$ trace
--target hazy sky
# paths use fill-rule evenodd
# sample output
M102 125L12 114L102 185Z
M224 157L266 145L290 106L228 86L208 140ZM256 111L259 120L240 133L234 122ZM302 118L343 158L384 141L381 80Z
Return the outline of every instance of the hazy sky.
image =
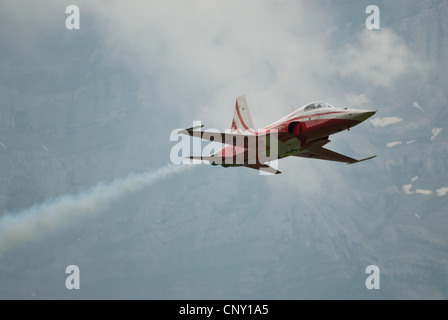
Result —
M285 0L223 1L77 1L80 12L80 30L68 30L65 26L69 1L0 1L0 95L2 99L0 107L0 239L4 239L0 259L0 298L200 298L248 299L347 298L447 298L448 266L446 226L447 192L447 45L446 1L289 1ZM330 149L358 158L377 154L375 159L352 166L305 159L285 159L280 162L281 175L273 177L259 176L255 170L199 166L148 182L154 172L170 163L171 130L192 126L193 120L221 130L230 128L236 96L245 93L255 126L260 129L310 101L323 100L332 104L379 111L371 120L331 138ZM65 266L78 264L82 273L81 289L75 292L65 289ZM365 268L373 263L381 269L381 290L365 289ZM366 6L373 4L380 8L380 30L366 29ZM20 234L11 231L12 220L22 229ZM35 222L25 219L26 213L36 218Z

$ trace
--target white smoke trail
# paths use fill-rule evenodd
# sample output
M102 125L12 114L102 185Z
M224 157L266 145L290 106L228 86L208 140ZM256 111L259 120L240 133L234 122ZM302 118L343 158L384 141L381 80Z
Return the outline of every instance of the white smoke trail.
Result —
M107 210L115 203L128 194L138 191L172 174L180 172L192 166L185 165L179 166L168 165L155 171L138 174L131 174L127 177L123 179L117 179L108 184L100 183L87 191L74 195L65 195L44 203L36 205L22 211L15 213L6 213L0 217L0 256L5 252L17 245L27 242L34 241L49 233L69 226L77 222L80 218L103 212Z

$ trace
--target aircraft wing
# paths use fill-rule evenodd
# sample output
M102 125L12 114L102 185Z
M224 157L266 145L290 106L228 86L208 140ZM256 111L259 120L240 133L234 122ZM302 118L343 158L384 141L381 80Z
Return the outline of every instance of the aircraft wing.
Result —
M365 158L358 160L344 155L330 150L322 147L313 147L315 148L310 148L302 152L292 155L294 156L319 159L324 160L340 162L351 164L356 163L374 158L376 155Z
M254 169L259 170L273 174L279 174L282 172L266 164L256 163L258 164L245 164L244 166L249 168L253 168Z
M241 147L246 147L251 143L256 147L259 138L264 138L270 135L270 133L264 133L254 134L253 132L247 131L242 133L234 132L226 132L228 133L216 132L202 131L197 129L201 129L204 125L194 127L177 131L177 134L183 134L188 135L202 139Z

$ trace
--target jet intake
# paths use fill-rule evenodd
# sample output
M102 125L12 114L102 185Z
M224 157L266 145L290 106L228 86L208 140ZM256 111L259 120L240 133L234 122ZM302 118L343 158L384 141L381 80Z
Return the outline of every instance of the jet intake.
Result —
M288 126L288 132L293 135L299 135L302 131L304 128L304 126L302 122L296 121L295 122L291 122Z

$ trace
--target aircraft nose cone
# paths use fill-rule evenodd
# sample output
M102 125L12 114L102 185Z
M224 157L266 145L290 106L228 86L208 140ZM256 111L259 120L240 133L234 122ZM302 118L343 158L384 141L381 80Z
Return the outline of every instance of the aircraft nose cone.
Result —
M352 119L361 122L366 120L372 116L377 112L375 111L366 111L362 110L355 113L352 113Z

